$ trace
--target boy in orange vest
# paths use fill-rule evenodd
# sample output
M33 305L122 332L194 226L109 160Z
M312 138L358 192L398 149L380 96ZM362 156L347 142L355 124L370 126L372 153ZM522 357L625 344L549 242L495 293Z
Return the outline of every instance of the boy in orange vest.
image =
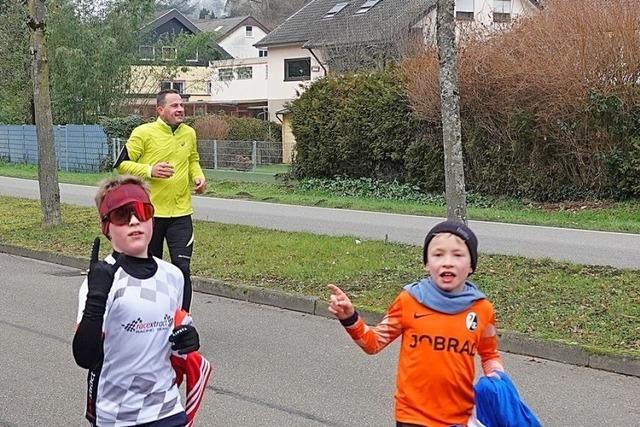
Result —
M367 326L354 308L347 295L335 285L327 285L331 293L329 311L336 316L354 341L368 354L378 353L400 335L402 340L398 363L395 398L396 427L424 427L481 426L473 414L474 403L473 384L475 373L474 356L479 355L484 373L493 376L504 369L498 353L494 309L486 297L468 278L475 270L477 263L477 237L465 224L445 221L432 228L426 236L423 252L423 265L429 277L406 286L392 303L381 322L373 327Z

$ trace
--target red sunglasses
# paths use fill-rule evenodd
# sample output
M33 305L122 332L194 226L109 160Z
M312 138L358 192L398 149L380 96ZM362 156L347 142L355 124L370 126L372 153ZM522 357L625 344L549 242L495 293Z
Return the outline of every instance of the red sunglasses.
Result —
M154 209L153 204L136 201L124 205L110 211L102 217L102 223L107 222L120 226L129 224L132 215L135 215L139 221L144 222L152 218L154 214Z

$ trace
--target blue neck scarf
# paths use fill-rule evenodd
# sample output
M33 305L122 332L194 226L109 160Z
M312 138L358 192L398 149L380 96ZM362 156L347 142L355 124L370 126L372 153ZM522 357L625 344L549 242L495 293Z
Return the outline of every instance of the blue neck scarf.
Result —
M440 290L430 277L428 277L416 282L407 285L403 288L408 292L420 303L429 308L445 314L456 314L464 311L470 307L475 301L487 298L470 280L465 282L463 291L456 293L447 292Z

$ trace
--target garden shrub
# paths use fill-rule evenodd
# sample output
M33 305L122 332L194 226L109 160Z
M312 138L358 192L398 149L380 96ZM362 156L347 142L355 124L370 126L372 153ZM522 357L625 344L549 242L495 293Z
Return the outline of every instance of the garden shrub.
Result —
M405 169L407 182L416 185L424 191L437 193L444 192L445 183L444 170L444 155L441 130L433 128L428 130L425 126L423 131L412 140L405 154Z
M329 178L335 176L365 177L390 181L405 182L406 176L404 169L406 150L416 137L418 122L411 112L403 85L396 70L391 69L387 71L329 76L315 82L297 99L291 103L289 108L292 114L292 129L296 139L296 153L292 173L297 177L320 177Z
M620 199L636 198L640 198L640 137L635 137L627 142L627 144L615 147L611 152L604 156L604 161L606 165L610 183L610 188L612 195Z
M229 140L240 141L281 141L282 131L281 125L275 122L267 121L249 117L237 117L224 115L220 117L229 125L229 131L226 138Z
M99 122L107 136L108 154L100 160L99 171L111 171L114 161L112 152L114 143L113 139L118 138L122 140L122 145L124 145L134 128L149 121L151 119L146 119L138 115L131 115L123 117L100 117Z
M138 115L130 115L123 117L102 117L99 119L99 123L103 128L109 139L114 138L120 138L127 139L135 127L150 121L155 120L155 118L152 119L144 118Z
M194 120L194 126L198 139L207 140L226 140L230 130L231 126L224 120L222 116L216 115L209 115L205 116L199 117Z
M421 191L419 187L408 184L404 184L396 182L388 182L366 178L336 177L332 179L322 178L308 178L298 181L297 186L298 190L307 191L315 190L327 192L335 196L367 198L390 200L401 200L433 203L444 205L444 198L442 194L434 195L427 194Z
M614 0L607 4L593 0L548 1L542 10L520 19L490 37L484 31L464 33L461 39L459 53L462 136L466 186L470 192L547 201L613 196L620 198L640 197L638 140L640 133L640 45L636 34L640 24L640 8L629 8L626 0ZM405 183L418 186L422 191L441 192L444 186L444 176L437 55L433 49L426 49L404 60L400 68L371 73L332 75L315 82L290 106L293 132L297 142L292 174L299 179L306 177L329 178L341 176Z
M221 168L231 168L245 171L253 168L251 156L252 148L252 141L281 141L282 128L280 124L247 117L235 117L223 114L202 116L194 119L194 127L199 140L198 148L202 166L208 168L214 168L214 141L217 141L218 156L216 165ZM260 149L257 155L265 155L270 162L281 162L282 150L278 145L269 146ZM255 159L260 162L260 158Z
M406 183L388 182L366 178L336 177L332 179L322 178L307 178L297 181L296 188L301 191L319 191L329 193L333 196L355 197L382 200L409 201L434 205L446 206L445 195L440 191L426 192L420 187ZM471 206L488 208L493 206L494 200L470 191L467 195L467 204Z
M604 3L596 0L549 0L541 11L520 19L489 37L485 33L469 31L461 39L459 54L459 86L467 188L489 194L526 197L538 200L569 199L605 196L640 197L635 142L640 135L637 117L640 106L640 47L637 30L640 26L640 8L632 7L628 0L613 0ZM401 66L411 104L418 117L435 126L440 122L440 96L437 54L432 48L405 59Z

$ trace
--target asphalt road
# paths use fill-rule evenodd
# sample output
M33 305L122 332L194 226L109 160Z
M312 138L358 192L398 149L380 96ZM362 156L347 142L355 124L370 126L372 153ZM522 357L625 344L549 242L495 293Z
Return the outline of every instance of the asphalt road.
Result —
M287 231L305 231L319 234L356 236L360 238L392 241L418 245L422 245L425 233L442 218L299 206L204 197L194 197L195 219L234 224L241 224ZM579 230L476 221L470 221L470 226L478 236L480 250L485 253L516 255L534 258L549 258L579 263L640 269L640 235ZM0 177L0 194L14 197L39 198L38 181L12 178ZM66 184L60 184L61 200L66 203L92 207L95 187Z
M334 320L202 294L195 294L193 311L203 344L202 351L216 367L197 424L203 426L251 427L389 426L393 425L392 398L397 346L392 346L377 356L367 356L356 347ZM85 371L75 366L71 353L71 342L75 321L78 289L82 280L78 270L0 253L0 270L2 274L2 291L0 295L0 324L2 348L0 355L0 426L85 426L83 415ZM507 368L523 397L548 427L637 425L640 414L640 378L632 377L520 356L503 354Z

